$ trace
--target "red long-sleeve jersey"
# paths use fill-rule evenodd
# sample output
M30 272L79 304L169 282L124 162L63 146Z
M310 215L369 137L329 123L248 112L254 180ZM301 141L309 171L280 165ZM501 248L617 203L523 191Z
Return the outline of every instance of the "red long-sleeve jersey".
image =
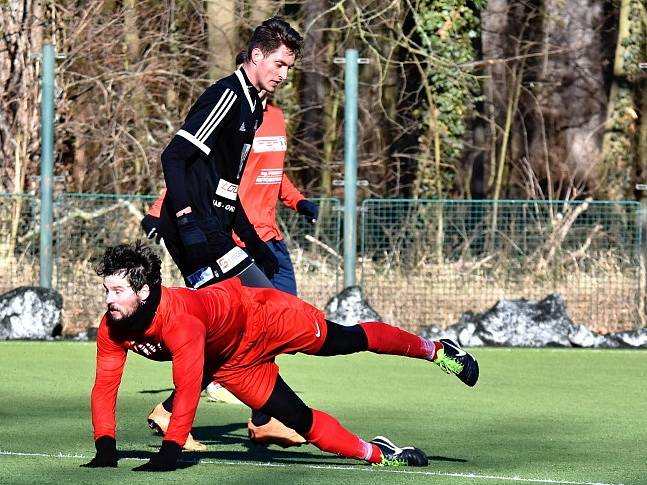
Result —
M276 221L276 204L278 199L290 209L296 210L297 203L305 198L284 173L284 162L287 146L285 122L283 112L277 107L267 104L262 123L256 133L253 143L253 147L240 183L238 195L249 220L262 240L267 241L274 238L281 240L282 236ZM244 245L234 233L234 240L240 247Z
M151 324L145 332L129 332L109 325L107 317L103 317L98 330L96 376L91 398L92 418L95 439L101 436L115 437L115 411L118 388L121 380L128 349L154 360L172 360L173 381L176 391L172 418L165 438L183 445L192 425L198 404L204 367L215 370L234 353L244 333L247 320L247 309L243 301L240 282L236 277L217 285L211 286L200 291L184 288L162 288L162 295L158 309Z
M289 294L270 288L244 288L238 278L231 278L200 290L162 287L161 299L153 320L146 330L138 332L125 330L117 325L111 325L105 314L98 329L96 375L91 400L92 418L95 440L102 436L116 437L115 413L117 393L125 365L127 351L131 350L151 360L171 361L174 386L176 391L171 419L165 439L183 445L192 426L201 392L203 371L240 391L239 397L250 405L262 405L272 389L277 370L274 358L277 354L317 350L326 336L323 312ZM260 367L266 371L249 375L249 370Z

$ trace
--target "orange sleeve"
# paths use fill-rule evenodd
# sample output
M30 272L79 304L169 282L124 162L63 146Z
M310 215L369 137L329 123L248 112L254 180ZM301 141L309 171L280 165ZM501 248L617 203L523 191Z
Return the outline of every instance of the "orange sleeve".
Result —
M163 329L162 334L163 342L171 353L173 380L176 393L173 406L173 411L168 429L164 439L173 441L182 446L185 442L193 424L202 388L202 378L204 363L204 354L206 335L206 327L197 317L185 313L174 315L171 325Z
M150 207L148 211L149 215L160 218L161 210L165 197L166 193L166 189L162 189L159 196Z
M118 344L110 338L105 314L100 324L97 334L97 348L95 381L91 396L91 412L95 440L101 436L116 437L116 421L115 416L117 395L126 359L127 350Z
M305 199L305 197L293 184L289 179L285 173L282 173L282 179L279 194L279 198L285 206L291 209L296 211L296 207L299 201Z

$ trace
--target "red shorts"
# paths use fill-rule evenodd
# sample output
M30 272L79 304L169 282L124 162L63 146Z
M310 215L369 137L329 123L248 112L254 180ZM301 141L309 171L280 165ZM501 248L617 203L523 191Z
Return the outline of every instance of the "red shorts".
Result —
M277 355L301 352L307 354L316 354L324 343L327 333L324 313L299 299L286 293L281 293L281 298L277 300L275 290L269 299L262 299L263 292L254 293L261 296L248 304L249 316L245 333L236 352L214 374L214 379L252 409L260 409L268 400L277 380L279 369L274 360Z

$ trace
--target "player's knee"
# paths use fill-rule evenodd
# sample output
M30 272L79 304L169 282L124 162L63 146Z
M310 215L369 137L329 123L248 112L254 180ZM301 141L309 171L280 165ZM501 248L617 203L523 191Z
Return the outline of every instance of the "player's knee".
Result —
M312 426L313 420L312 409L305 404L283 380L279 375L273 390L268 400L265 404L259 411L275 418L285 425L302 435L309 431Z
M365 332L359 325L347 326L343 326L326 320L327 328L327 333L326 340L317 354L322 356L345 355L368 350L368 341Z

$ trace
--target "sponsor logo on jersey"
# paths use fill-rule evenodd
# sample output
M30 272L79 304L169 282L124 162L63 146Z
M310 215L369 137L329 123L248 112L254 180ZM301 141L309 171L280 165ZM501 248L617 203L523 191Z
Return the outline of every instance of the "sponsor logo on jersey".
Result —
M223 179L219 179L218 186L216 190L216 195L227 199L235 201L237 198L238 189L238 185L229 182Z
M217 208L221 208L232 213L235 212L236 208L236 204L232 203L233 204L226 204L219 200L213 199L212 202L213 206Z
M279 168L280 169L262 169L256 179L256 185L275 185L281 183L282 179L283 170Z
M256 137L253 142L253 148L256 153L273 152L285 152L287 149L287 142L285 136L263 136L259 137Z
M157 343L147 342L128 341L126 344L130 350L149 359L162 361L170 359L170 352L163 346L161 342Z
M247 257L247 253L239 247L235 247L229 251L223 256L216 261L218 265L222 271L224 273L236 267L240 262L244 261Z

